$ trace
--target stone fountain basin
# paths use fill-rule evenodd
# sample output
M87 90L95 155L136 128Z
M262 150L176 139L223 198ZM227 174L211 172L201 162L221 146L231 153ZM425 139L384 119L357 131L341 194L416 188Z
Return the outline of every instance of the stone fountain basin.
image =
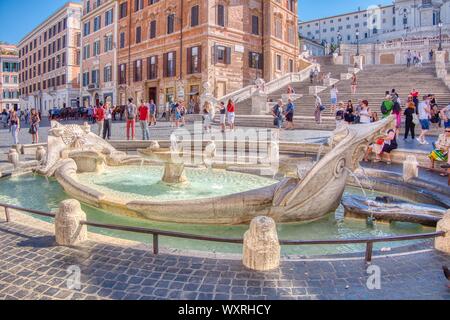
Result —
M386 203L386 202L378 200L369 200L362 196L353 195L349 196L344 196L341 202L345 209L345 216L351 218L361 218L365 219L372 217L379 221L388 222L398 221L403 222L417 223L427 226L435 227L438 221L442 218L446 211L446 209L435 206L423 204L415 204L398 199L394 199Z

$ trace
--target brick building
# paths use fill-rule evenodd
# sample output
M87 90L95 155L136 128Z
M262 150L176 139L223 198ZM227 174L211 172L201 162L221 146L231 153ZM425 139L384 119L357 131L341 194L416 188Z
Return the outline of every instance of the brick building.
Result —
M18 109L19 104L19 57L17 47L12 45L0 44L0 113L3 109L10 110L14 108Z
M117 86L116 80L117 76L117 22L117 6L118 2L115 0L85 0L83 3L83 14L81 23L82 35L81 51L82 55L81 68L81 97L83 106L96 105L100 102L105 100L109 97L114 105L116 104L117 96L116 92Z
M289 72L297 71L297 60L299 52L297 29L297 0L291 0L202 0L132 0L126 1L118 0L118 46L118 63L117 68L119 104L125 104L128 97L132 96L136 99L153 99L161 104L171 97L183 97L187 99L202 93L202 83L208 80L214 90L215 97L219 97L253 83L255 79L261 77L269 81Z
M80 44L81 40L80 27L82 8L81 4L69 2L59 9L22 39L18 45L20 64L20 72L19 76L20 86L20 104L22 109L29 108L36 108L43 113L54 107L76 107L79 103L79 98Z

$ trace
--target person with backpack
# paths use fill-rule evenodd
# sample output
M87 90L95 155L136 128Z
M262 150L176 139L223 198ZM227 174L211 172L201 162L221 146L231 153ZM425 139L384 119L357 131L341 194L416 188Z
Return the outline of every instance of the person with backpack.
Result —
M150 102L149 106L150 118L149 123L151 127L152 123L155 127L157 122L156 120L157 110L156 104L155 104L153 99L151 99Z
M272 109L272 114L274 118L274 125L277 129L281 129L283 124L283 111L282 106L283 108L283 103L281 99L277 101L277 103Z
M136 120L137 108L135 104L133 102L133 98L129 98L128 100L129 102L125 110L126 123L127 139L128 140L134 140L135 138L135 128Z
M384 100L381 105L381 109L382 117L383 119L388 117L392 113L394 106L394 104L392 100L391 95L386 95L385 99Z
M321 98L316 94L314 97L315 97L315 120L317 124L321 124L322 123L321 118L321 114L325 109L325 107L323 106Z
M404 113L405 117L405 131L404 140L408 140L407 139L410 132L412 139L413 141L415 138L415 127L417 120L418 122L417 116L415 113L415 105L413 101L412 96L409 96L408 99Z
M286 122L287 120L286 130L294 130L293 117L294 119L295 106L290 98L289 97L288 102L285 112Z

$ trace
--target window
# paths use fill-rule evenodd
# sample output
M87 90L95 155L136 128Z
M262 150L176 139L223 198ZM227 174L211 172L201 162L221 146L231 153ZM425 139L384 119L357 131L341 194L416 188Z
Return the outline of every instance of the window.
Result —
M287 2L288 10L292 11L290 12L295 12L295 0L288 0Z
M65 34L62 38L62 48L66 48L67 43L67 39Z
M150 80L157 79L157 69L158 57L156 56L152 56L147 59L147 79Z
M259 17L253 15L252 18L252 34L257 35L259 35Z
M122 64L118 66L119 72L119 84L126 84L127 81L126 72L127 67L126 64Z
M154 20L150 22L149 37L151 39L155 38L156 36L156 20Z
M289 59L289 72L292 73L294 72L294 61L291 59Z
M104 42L105 40L104 47L104 51L107 52L112 50L113 48L113 39L112 35L107 35L106 37L105 35Z
M120 4L120 9L119 18L121 19L127 16L127 2L124 2Z
M105 66L104 69L104 82L111 82L112 80L112 66Z
M281 71L282 69L282 59L281 55L278 55L277 53L276 58L276 67L277 71Z
M62 53L61 58L61 60L62 66L66 66L66 53L64 53L66 52Z
M92 84L99 84L100 79L99 77L100 75L99 70L92 70L92 76L91 80Z
M227 64L231 64L231 48L223 46L217 45L213 47L214 53L213 58L214 56L214 64L218 63Z
M125 34L126 33L122 32L120 34L120 48L124 48L125 46Z
M224 27L225 25L225 14L224 5L218 5L217 8L217 25Z
M86 36L90 34L90 21L84 23L83 32L83 36Z
M90 57L90 46L89 44L85 46L84 45L83 52L83 60L89 59Z
M135 43L137 44L141 43L141 28L140 26L136 28L136 37L135 41L136 39Z
M195 46L197 47L192 47L187 49L187 73L189 74L200 73L201 71L201 47L199 46Z
M170 14L167 18L167 34L170 34L174 32L174 22L175 18L174 14Z
M263 69L263 63L262 54L253 52L249 52L249 66L250 68L259 69Z
M101 16L98 16L94 18L94 32L95 32L99 30L100 30L101 26Z
M193 27L198 26L199 22L199 7L198 5L191 7L191 27Z
M275 37L280 38L278 39L282 39L282 23L281 19L276 19L275 22ZM316 31L318 31L317 29Z
M83 73L83 77L82 84L83 82L83 87L85 87L89 85L89 72L85 72Z
M136 12L143 9L143 0L135 0L134 3L134 11Z
M176 53L177 52L173 51L164 54L164 77L174 77L176 74Z
M142 60L138 60L134 61L134 82L138 82L142 81Z
M93 44L93 56L97 56L100 55L100 40L96 40Z
M113 23L113 9L111 9L105 13L105 26L107 26Z

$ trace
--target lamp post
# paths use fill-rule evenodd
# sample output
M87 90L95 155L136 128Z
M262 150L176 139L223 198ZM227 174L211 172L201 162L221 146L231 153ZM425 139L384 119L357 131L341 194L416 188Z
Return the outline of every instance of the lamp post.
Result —
M340 32L338 32L337 41L338 39L338 44L339 56L341 56L341 46L342 36Z
M356 56L359 56L359 30L356 30L356 35L357 45L357 49Z
M438 51L442 51L442 23L440 20L438 24L439 30L439 44Z

